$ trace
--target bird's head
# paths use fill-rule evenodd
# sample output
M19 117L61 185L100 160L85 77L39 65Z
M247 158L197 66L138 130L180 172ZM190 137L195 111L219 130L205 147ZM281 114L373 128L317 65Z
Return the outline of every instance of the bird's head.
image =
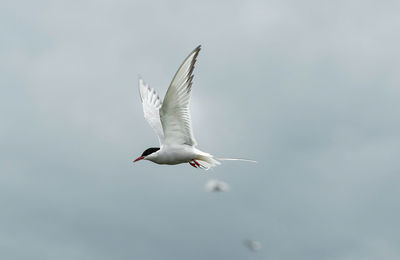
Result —
M134 162L136 162L140 160L146 159L150 159L151 156L155 154L154 153L158 151L159 149L160 151L160 148L154 147L150 148L149 148L144 151L141 156L140 156L133 161Z

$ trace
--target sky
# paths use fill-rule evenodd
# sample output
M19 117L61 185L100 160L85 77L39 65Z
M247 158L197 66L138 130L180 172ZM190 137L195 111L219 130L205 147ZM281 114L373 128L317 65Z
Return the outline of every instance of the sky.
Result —
M0 5L0 259L52 259L298 259L345 260L400 259L400 203L400 168L398 161L400 142L400 50L400 5L398 1L357 0L339 1L294 0L242 1L45 1L4 1ZM157 138L144 119L137 87L139 75L163 97L174 74L185 57L200 43L202 48L196 65L191 104L192 122L199 149L219 157L242 157L257 160L257 164L229 161L205 173L186 164L174 166L157 165L147 161L132 163L146 148L157 146ZM219 179L229 184L230 192L209 194L203 188L209 179ZM261 251L251 252L242 243L247 239L261 241Z

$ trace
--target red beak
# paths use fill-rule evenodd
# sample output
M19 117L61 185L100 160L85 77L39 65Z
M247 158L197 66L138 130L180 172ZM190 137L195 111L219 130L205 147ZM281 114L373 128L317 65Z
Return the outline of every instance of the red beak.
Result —
M136 162L145 158L142 156L139 157L132 162Z

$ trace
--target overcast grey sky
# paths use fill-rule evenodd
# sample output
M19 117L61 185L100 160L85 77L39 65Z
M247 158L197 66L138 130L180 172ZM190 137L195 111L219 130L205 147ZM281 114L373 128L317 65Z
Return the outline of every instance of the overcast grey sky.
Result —
M0 2L0 259L60 259L288 259L400 259L400 188L400 167L398 162L400 142L400 15L399 1L289 1L96 1L6 1ZM157 145L157 138L144 120L137 88L137 76L141 76L163 96L173 75L183 60L200 43L203 47L196 67L192 96L192 116L195 134L200 149L218 156L246 157L258 160L258 164L228 162L206 173L186 165L162 166L147 162L131 163L146 148ZM231 193L204 193L204 184L210 179L220 179L231 185ZM258 252L251 252L242 245L245 239L259 240L264 247Z

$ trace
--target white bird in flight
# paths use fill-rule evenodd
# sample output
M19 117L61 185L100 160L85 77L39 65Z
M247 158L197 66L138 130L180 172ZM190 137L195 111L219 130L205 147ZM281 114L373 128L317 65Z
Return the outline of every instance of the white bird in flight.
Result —
M145 118L156 133L160 144L160 148L154 147L146 149L134 162L141 160L148 160L158 164L164 164L173 165L183 163L188 163L195 168L208 169L220 164L219 160L234 160L253 161L244 159L222 158L217 158L196 148L197 143L194 137L191 123L191 119L189 107L192 83L194 66L201 47L197 46L187 57L179 68L172 80L162 103L156 91L150 88L140 77L139 82L139 90Z

